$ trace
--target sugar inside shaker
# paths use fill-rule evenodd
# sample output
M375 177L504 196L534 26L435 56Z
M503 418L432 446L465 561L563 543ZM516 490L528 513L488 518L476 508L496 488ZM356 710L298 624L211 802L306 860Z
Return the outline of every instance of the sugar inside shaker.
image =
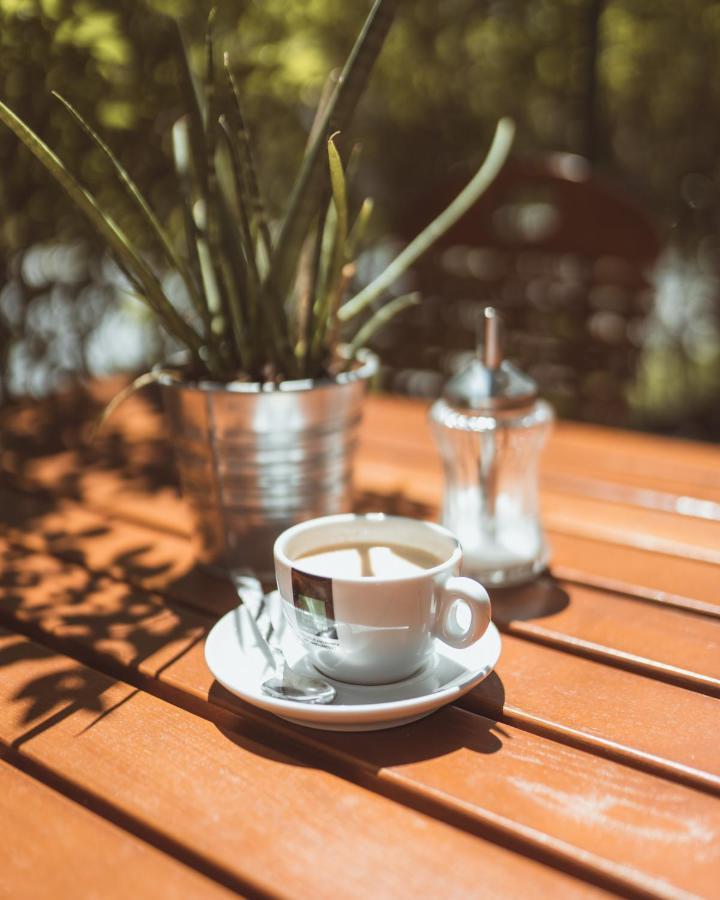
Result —
M457 536L463 547L463 572L488 586L508 586L530 580L547 566L548 549L539 514L538 467L540 455L554 417L550 404L539 398L536 382L502 357L501 322L495 308L486 307L482 317L483 333L474 359L447 383L443 395L430 409L430 422L443 462L445 478L442 523Z

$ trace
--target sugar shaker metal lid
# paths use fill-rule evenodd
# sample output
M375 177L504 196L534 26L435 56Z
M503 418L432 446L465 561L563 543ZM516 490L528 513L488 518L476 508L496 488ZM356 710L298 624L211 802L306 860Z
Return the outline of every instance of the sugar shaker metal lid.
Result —
M478 343L476 354L469 364L448 381L443 392L444 400L453 406L480 412L490 412L520 408L531 405L537 398L538 391L536 382L507 360L503 359L501 335L501 320L496 310L489 306L483 309L481 319L482 335Z

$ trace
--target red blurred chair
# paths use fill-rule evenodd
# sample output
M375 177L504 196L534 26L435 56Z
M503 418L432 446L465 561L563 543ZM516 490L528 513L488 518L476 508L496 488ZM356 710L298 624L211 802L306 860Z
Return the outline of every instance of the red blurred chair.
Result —
M421 306L411 309L378 339L385 363L384 386L393 391L429 395L437 393L443 381L473 347L478 308L490 302L501 310L508 328L508 353L537 379L543 393L553 401L561 414L591 421L623 423L626 411L625 392L635 372L652 295L648 275L661 247L657 231L648 217L626 193L593 175L586 159L568 154L556 154L540 161L510 161L488 192L416 268L414 277L425 298ZM458 185L434 191L432 203L422 204L426 212L408 215L407 239L452 196Z

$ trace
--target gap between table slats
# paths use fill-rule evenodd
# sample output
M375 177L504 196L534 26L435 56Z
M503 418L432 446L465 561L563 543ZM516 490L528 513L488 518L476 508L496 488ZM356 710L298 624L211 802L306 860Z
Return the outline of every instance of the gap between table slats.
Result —
M240 719L220 710L212 722L15 635L0 632L0 654L13 654L13 664L0 684L0 750L27 768L108 819L228 885L257 896L367 897L369 872L377 895L412 897L422 893L463 898L483 884L488 892L518 897L530 883L540 896L553 896L558 891L573 897L598 894L592 885L574 879L577 874L631 896L647 896L658 888L661 896L676 896L664 881L585 854L594 865L570 857L561 843L547 847L533 829L520 836L491 822L478 822L474 834L466 833L462 814L450 815L452 826L352 782L317 769L258 738ZM50 679L54 673L82 684L71 698L57 697L29 723L23 720L20 698L27 697L29 679ZM525 856L534 852L574 873L571 877ZM490 833L507 847L480 837L479 832Z
M141 896L146 900L186 900L190 897L200 900L228 900L239 896L167 855L51 788L0 758L0 820L3 824L3 845L0 851L0 895L15 900L35 900L40 897L66 898L101 897L105 900L125 900L129 896Z
M451 709L397 732L327 736L302 730L301 742L314 751L313 765L320 764L359 785L479 837L485 837L622 893L663 897L701 893L714 876L717 837L720 832L720 804L700 794L548 742L458 710ZM111 753L112 759L102 758L102 765L122 772L119 786L106 772L100 794L97 785L89 798L120 805L120 817L129 816L126 806L137 802L128 785L128 762L118 762L118 745L130 741L138 726L127 721L127 705L147 702L148 695L127 693L115 701L114 689L102 691L110 705L110 713L91 713L95 718L83 727L73 726L72 735L82 737L100 722L103 746L92 750L92 756ZM205 712L227 737L244 735L243 745L257 754L262 740L262 756L288 761L289 742L299 730L273 722L262 723L262 730L246 729L246 711L223 691ZM19 753L42 764L68 779L67 764L75 770L68 782L87 792L86 779L98 780L82 763L76 745L70 757L67 749L49 759L38 756L37 741L43 741L43 728L35 728L30 739L20 738ZM192 722L186 718L176 740L181 741L183 765L200 780L205 772L229 772L228 763L219 767L211 737L206 731L201 745L187 737ZM156 705L142 717L163 730L162 747L175 756L161 708ZM486 747L495 726L505 741L502 754ZM683 847L683 859L667 857L666 842ZM57 728L66 729L60 715L45 743L57 743ZM132 830L144 827L136 812L124 825ZM242 769L246 787L253 776L246 757ZM132 746L133 764L146 750ZM447 762L448 741L459 742ZM293 787L276 778L287 797ZM455 883L448 883L443 893L452 896ZM193 760L193 752L204 754L203 763ZM146 747L151 737L141 725ZM151 810L159 815L150 790ZM277 742L267 739L275 730ZM452 859L459 861L455 845ZM599 814L591 811L597 802Z
M544 577L530 585L510 591L493 591L495 620L502 629L517 636L653 677L716 696L720 682L720 622L715 618L689 614L660 604L555 581ZM98 572L148 588L162 590L171 583L173 598L220 614L236 602L233 589L196 571L186 576L190 548L187 542L148 530L104 519L67 501L61 501L56 508L45 498L0 491L0 497L14 512L16 525L7 532L16 541L30 549L49 551ZM212 596L213 589L220 594L221 604L207 605L197 595Z
M512 717L513 722L556 739L710 791L718 792L718 762L712 738L720 706L709 698L648 679L506 636L497 676L493 676L460 702L485 715ZM73 597L85 587L86 593L98 595L112 605L106 613L90 604L87 622L96 616L102 629L109 622L119 635L132 630L132 615L147 618L149 608L160 618L167 611L174 622L195 621L198 634L208 627L208 619L168 605L161 597L134 591L128 600L124 584L103 578L99 583L80 566L64 566L52 557L31 554L14 559L18 579L33 584L19 604L4 618L10 624L25 621L38 626L46 635L63 624L63 605L56 603L48 622L47 617L48 600L65 592ZM174 640L188 637L182 627L162 630L154 642L149 641L154 653L172 646ZM677 740L677 719L672 710L680 706L689 733ZM108 636L103 632L73 643L76 647L97 644ZM208 677L200 648L191 648L192 656L198 656L200 671ZM66 610L71 625L82 610L71 604ZM610 710L614 714L609 722L604 718ZM65 630L72 641L72 628ZM132 664L132 655L123 662Z

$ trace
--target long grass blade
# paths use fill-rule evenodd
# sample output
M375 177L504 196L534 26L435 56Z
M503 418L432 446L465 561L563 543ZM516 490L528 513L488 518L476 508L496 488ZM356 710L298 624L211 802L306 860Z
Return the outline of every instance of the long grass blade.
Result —
M343 265L348 231L348 211L346 183L341 160L332 135L327 142L329 168L331 179L332 195L336 213L336 230L329 287L330 291L339 277Z
M243 183L251 202L252 217L257 225L259 237L263 244L266 257L269 261L272 254L272 245L267 210L260 187L257 169L255 164L251 138L242 109L239 90L229 63L229 56L226 52L224 56L224 64L226 75L234 103L234 110L237 121L237 135L240 148L240 158Z
M340 332L340 322L337 315L338 310L345 295L356 274L356 266L354 262L348 262L343 266L339 277L334 285L330 300L330 306L328 316L327 336L325 342L328 368L332 368L338 358L338 347Z
M259 288L260 282L260 275L257 265L257 260L248 211L249 202L247 193L245 192L242 171L242 163L239 149L234 137L232 127L224 114L220 119L220 126L231 163L234 185L236 194L235 203L237 210L242 249L256 287Z
M185 262L178 254L168 234L145 199L142 193L127 171L114 154L112 150L72 104L58 92L52 91L53 95L75 119L88 136L108 159L125 190L140 211L149 227L162 247L169 262L176 269L183 279L194 307L201 317L206 327L209 325L208 311L194 279Z
M164 371L155 370L142 374L136 378L128 385L112 397L92 426L90 433L90 443L94 443L103 427L121 404L125 402L128 398L138 391L147 386L158 381L161 377L167 377L168 373Z
M393 318L407 308L418 304L421 298L419 293L415 292L410 294L400 296L388 302L378 309L358 331L350 343L348 357L351 361L358 350L366 345L378 330L382 328Z
M203 340L197 333L180 315L167 298L158 279L139 254L134 249L126 236L110 216L104 213L91 193L81 186L58 157L33 130L29 127L8 107L0 101L0 119L18 138L55 179L103 237L125 268L131 270L141 284L145 300L163 322L165 327L197 355L203 345Z
M398 0L376 0L346 62L336 88L326 108L315 138L305 155L289 201L288 208L272 259L271 273L278 290L283 294L288 290L295 274L296 262L309 227L321 204L328 176L323 163L327 135L336 131L344 131L350 122L356 106L366 86L373 67L393 20Z
M316 276L316 268L319 256L319 240L316 227L307 237L300 257L296 282L296 344L295 353L300 365L304 364L308 347L307 337L309 325L309 320Z
M219 306L223 315L217 319L216 327L224 330L227 320L233 321L235 313L229 308L230 300L223 275L221 259L218 183L215 159L217 140L217 103L214 64L214 55L213 32L216 10L214 6L209 12L205 37L205 68L203 88L206 116L204 138L205 168L207 175L207 192L205 200L205 224L204 231L208 251L206 255L201 253L201 264L213 270L213 280Z
M313 355L319 353L327 334L335 330L332 320L337 313L337 308L333 309L339 302L342 290L339 286L342 280L342 271L345 260L345 254L348 226L347 192L341 158L336 147L333 134L327 141L328 162L330 173L333 205L335 213L335 228L329 269L323 295L320 299L320 308L315 320L315 332L313 340Z
M179 21L173 20L172 30L176 45L181 87L183 94L188 122L189 141L192 159L199 185L200 193L204 197L207 191L207 173L205 167L204 136L204 102L200 87L191 66L189 49Z
M186 250L189 264L198 283L202 284L202 280L196 242L196 228L193 216L193 205L196 199L193 181L192 158L190 142L190 131L189 116L186 114L177 120L172 126L172 137L173 157L176 174L180 183L183 206ZM207 309L206 297L203 303Z
M235 201L237 218L236 222L239 241L245 263L246 315L248 328L256 333L259 325L257 314L258 310L258 301L261 285L255 254L255 247L246 208L246 200L243 190L238 149L233 139L230 125L225 116L220 116L221 135L224 139L230 160L236 197ZM239 322L233 322L237 338Z
M298 301L297 309L298 327L298 341L296 352L300 365L300 377L311 377L310 367L311 363L310 353L315 324L314 302L318 294L321 281L321 261L326 222L327 210L324 210L318 217L313 230L305 243L299 266L297 289Z
M362 245L374 207L374 203L372 198L366 198L363 202L354 223L350 230L346 243L346 257L349 261L355 259Z
M393 283L453 225L463 216L492 183L504 164L511 148L515 130L514 122L504 117L498 123L491 147L480 169L452 203L425 228L395 259L381 274L340 309L339 314L341 321L347 321L361 312L374 300L391 287Z
M331 98L338 84L340 75L340 69L334 69L328 75L323 85L318 103L309 132L305 148L305 153L309 152L310 149L317 138L324 123L324 116Z

